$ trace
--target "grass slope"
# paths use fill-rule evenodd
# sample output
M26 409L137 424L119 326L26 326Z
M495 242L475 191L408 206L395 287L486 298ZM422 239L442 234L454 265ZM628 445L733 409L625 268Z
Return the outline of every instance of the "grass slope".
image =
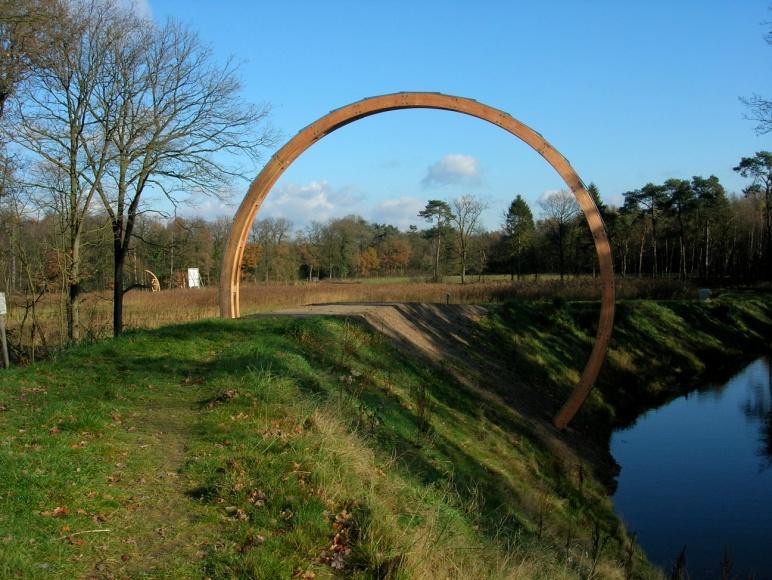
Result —
M684 300L641 301L621 301L617 303L615 324L607 358L595 389L573 424L573 429L605 443L613 428L628 425L645 410L658 406L709 380L725 380L756 355L768 353L772 345L772 294L747 294L727 293L707 302ZM559 408L575 382L592 346L597 325L597 303L556 301L542 304L512 303L498 310L483 323L488 329L489 346L511 371L513 383L521 376L527 387L536 387L546 410L550 415Z
M340 319L210 321L130 334L120 339L72 349L55 361L1 373L0 389L0 576L51 577L173 577L588 578L656 577L615 517L605 491L584 459L551 455L522 413L479 396L440 371L395 350L385 339L361 325ZM647 302L622 304L605 378L579 419L578 430L609 430L643 394L648 405L673 395L681 378L703 371L702 361L769 344L772 304L768 298L728 298L713 304ZM541 391L547 408L560 402L592 342L594 304L514 303L495 312L483 322L488 343L523 390Z

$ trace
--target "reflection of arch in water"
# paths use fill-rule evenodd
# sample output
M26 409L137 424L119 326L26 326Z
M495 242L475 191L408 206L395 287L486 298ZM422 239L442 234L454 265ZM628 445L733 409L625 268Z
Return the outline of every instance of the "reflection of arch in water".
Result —
M251 185L234 218L222 263L219 299L221 318L239 318L239 295L240 267L250 227L264 199L284 171L306 150L325 136L350 123L368 116L392 110L419 108L446 110L470 115L497 125L531 146L556 170L576 197L591 230L598 258L602 283L600 316L595 343L578 384L554 419L555 425L563 429L579 410L594 384L605 356L613 325L614 303L613 269L610 248L600 213L581 180L567 160L539 134L508 114L473 100L436 93L404 92L368 98L334 110L300 131L273 156Z
M156 275L151 271L146 269L145 271L149 276L151 280L150 286L153 293L160 292L160 283Z

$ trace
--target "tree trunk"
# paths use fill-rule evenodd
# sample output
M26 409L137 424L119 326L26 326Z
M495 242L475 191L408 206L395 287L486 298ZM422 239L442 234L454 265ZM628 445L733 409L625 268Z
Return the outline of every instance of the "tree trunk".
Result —
M622 270L621 274L622 278L626 277L627 268L627 264L629 251L629 241L625 240L623 252L622 257Z
M434 269L434 281L437 282L439 281L439 266L440 254L441 238L439 232L439 224L438 227L438 234L436 240L436 251Z
M706 220L705 231L705 244L704 267L704 277L707 279L710 275L710 230L709 221Z
M563 225L559 223L558 227L559 255L559 266L560 280L562 284L564 280L564 244Z
M68 278L67 313L67 329L68 339L72 342L78 342L81 338L79 314L79 309L78 296L80 292L79 278L80 274L80 236L78 234L71 239L70 256L70 265Z
M113 333L116 337L122 335L123 325L123 267L125 259L125 252L117 243L114 252L114 268L113 285L114 283L113 294L114 303L113 310Z
M653 256L652 277L656 277L658 270L657 242L656 229L656 220L654 216L654 212L652 210L652 240Z
M766 275L767 279L772 279L772 184L767 183L765 194L765 218L766 240L765 244L766 260Z

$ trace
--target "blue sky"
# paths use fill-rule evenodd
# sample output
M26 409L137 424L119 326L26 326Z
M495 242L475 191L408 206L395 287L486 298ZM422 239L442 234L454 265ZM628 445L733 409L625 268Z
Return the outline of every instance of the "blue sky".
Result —
M671 177L716 174L730 191L740 192L745 182L730 170L742 157L772 146L772 135L756 136L738 97L758 93L772 97L772 48L762 40L772 16L767 0L597 2L430 2L257 1L149 0L147 9L158 22L170 16L189 24L212 46L218 59L234 55L241 63L245 99L272 104L272 122L284 141L328 111L365 97L398 91L427 90L469 97L506 111L541 133L568 158L585 182L595 181L607 202L618 203L622 192ZM522 194L538 213L538 199L547 191L563 187L561 180L535 152L494 126L450 112L412 110L385 113L356 122L323 139L293 164L270 194L260 215L284 215L301 227L309 221L356 212L371 220L399 224L420 223L414 214L431 198L449 199L473 193L487 200L486 227L499 228L502 213L515 194ZM202 199L193 213L232 214L235 209ZM238 204L247 184L237 184L233 199Z

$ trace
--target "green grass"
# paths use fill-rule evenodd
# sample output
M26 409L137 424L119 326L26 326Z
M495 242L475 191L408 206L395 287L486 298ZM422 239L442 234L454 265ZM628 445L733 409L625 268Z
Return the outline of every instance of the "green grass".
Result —
M414 578L587 578L624 578L629 538L613 514L601 471L588 454L588 440L573 432L562 443L546 434L537 415L549 416L575 380L592 339L596 303L529 303L505 306L483 321L485 341L503 362L511 392L484 392L460 384L449 375L395 350L386 339L359 324L341 319L270 319L202 322L133 333L119 339L71 349L56 360L0 374L0 576L49 577L115 576L285 578L295 577ZM712 303L623 303L602 384L578 419L577 430L605 433L628 414L630 401L645 393L647 405L673 395L681 378L705 371L702 360L728 360L735 352L769 347L772 301L767 298L729 298ZM657 576L636 548L632 577ZM520 395L539 405L532 415L513 399ZM593 535L608 538L594 558Z
M769 352L772 344L772 294L745 295L729 292L707 302L688 300L623 300L617 302L614 328L607 358L595 389L572 425L573 429L605 444L613 428L629 425L638 415L710 380L721 380L727 378L755 356ZM510 380L522 389L521 397L528 399L538 398L540 405L550 414L557 410L577 380L592 346L597 326L598 303L555 300L538 303L513 302L498 309L483 322L487 333L486 349L506 365Z

